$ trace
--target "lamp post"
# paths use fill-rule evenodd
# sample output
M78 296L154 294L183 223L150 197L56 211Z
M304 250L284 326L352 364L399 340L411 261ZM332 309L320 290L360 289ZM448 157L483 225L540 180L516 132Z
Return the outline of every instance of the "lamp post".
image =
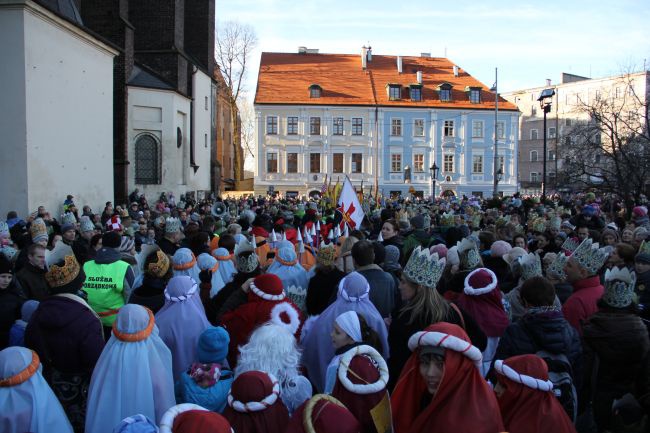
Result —
M496 186L495 191L497 192L493 195L496 197L499 195L498 192L498 184L503 178L503 171L501 167L499 167L495 177L496 182Z
M435 190L436 179L437 177L439 169L434 160L433 164L430 168L431 179L432 187L431 192L431 201L433 202L436 195Z
M494 162L493 171L493 197L497 197L498 193L497 189L498 183L497 174L499 169L498 158L498 153L497 149L498 145L498 96L499 98L498 89L498 68L495 68L495 82L493 86L490 90L495 93L495 107L494 130L494 154L493 158Z
M552 99L555 94L554 89L544 89L540 94L538 100L543 111L543 164L542 187L542 200L545 200L546 196L546 177L547 155L547 114L551 111Z

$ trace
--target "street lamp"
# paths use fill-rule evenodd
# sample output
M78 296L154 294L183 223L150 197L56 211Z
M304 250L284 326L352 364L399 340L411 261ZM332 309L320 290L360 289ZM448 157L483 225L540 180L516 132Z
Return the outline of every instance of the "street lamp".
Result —
M435 185L438 172L439 169L434 160L433 164L430 168L432 187L431 191L431 201L433 202L435 195L436 197L435 190Z
M498 68L495 68L495 82L490 91L495 92L495 107L494 130L494 152L493 159L494 163L493 170L493 197L496 197L498 194L497 188L498 182L497 176L499 164L498 163L498 100L499 96L498 89Z
M546 199L546 176L547 154L547 114L551 111L552 99L555 94L554 89L544 89L540 94L537 100L538 100L543 111L543 165L542 188L542 200Z

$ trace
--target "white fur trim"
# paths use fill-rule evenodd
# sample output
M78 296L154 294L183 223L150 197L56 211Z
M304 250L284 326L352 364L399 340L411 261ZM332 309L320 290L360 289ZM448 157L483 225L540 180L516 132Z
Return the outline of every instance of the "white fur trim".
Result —
M430 346L441 347L461 353L473 361L476 367L480 369L482 362L482 352L470 342L449 334L438 332L425 331L415 332L409 339L408 344L409 350L414 351L417 347L426 346Z
M291 334L295 334L298 330L300 325L300 318L298 313L292 305L287 302L283 302L275 305L271 311L271 322L278 325L283 327L288 330ZM280 316L282 313L286 313L289 318L290 322L288 324L283 321Z
M273 301L278 301L283 300L285 297L284 291L280 294L276 295L272 295L264 292L255 286L254 282L250 282L250 290L259 297L266 300Z
M496 360L494 366L496 371L514 382L519 383L530 388L541 391L546 392L553 390L553 383L549 380L545 381L526 375L521 374L505 364L503 360Z
M467 275L464 281L464 294L469 295L476 296L488 293L495 289L497 285L497 277L494 272L487 268L477 268L471 272ZM487 286L479 289L475 289L469 285L469 281L472 276L481 271L485 271L491 276L492 282Z
M259 402L251 402L243 403L235 399L232 395L232 387L228 394L228 405L238 412L256 412L264 410L271 406L277 401L280 391L279 383L275 376L269 373L266 373L273 383L272 393Z
M159 427L160 427L160 433L172 433L172 429L175 418L180 414L187 411L194 410L204 411L208 411L207 409L201 406L195 404L189 403L184 403L173 406L166 411L162 417Z
M338 378L341 383L348 391L362 395L378 392L386 388L389 377L388 368L386 362L380 354L373 348L367 345L361 345L353 348L344 353L341 357L338 369ZM368 384L354 384L347 376L349 365L353 358L358 355L365 355L377 364L380 376L377 382Z
M164 293L165 299L166 299L173 302L182 302L188 299L194 295L197 292L198 286L195 282L194 284L190 290L185 294L177 297L170 296L167 291L166 289Z

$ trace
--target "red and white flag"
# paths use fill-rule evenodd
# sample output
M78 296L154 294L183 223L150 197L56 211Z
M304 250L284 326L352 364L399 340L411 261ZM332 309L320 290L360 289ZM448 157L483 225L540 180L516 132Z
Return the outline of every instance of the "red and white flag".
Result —
M351 230L359 229L361 225L364 216L364 212L354 188L349 179L346 177L339 197L337 210L342 214L342 222L346 222Z

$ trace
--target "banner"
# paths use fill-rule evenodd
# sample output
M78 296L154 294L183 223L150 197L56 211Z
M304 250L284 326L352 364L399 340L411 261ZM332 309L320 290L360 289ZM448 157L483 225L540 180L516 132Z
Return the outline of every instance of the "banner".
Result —
M364 216L364 212L360 203L357 195L349 179L346 177L339 197L337 210L341 213L343 222L347 223L350 230L358 229L361 225Z

